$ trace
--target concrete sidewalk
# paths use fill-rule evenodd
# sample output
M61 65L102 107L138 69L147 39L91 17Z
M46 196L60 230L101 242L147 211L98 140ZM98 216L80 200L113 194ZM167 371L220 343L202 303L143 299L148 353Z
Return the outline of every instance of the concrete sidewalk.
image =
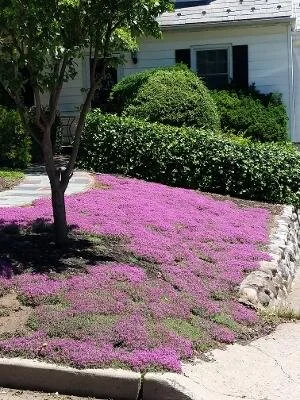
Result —
M235 344L227 346L225 350L215 350L210 353L209 357L211 361L196 360L192 363L183 364L183 375L169 373L163 374L146 374L144 400L176 400L238 400L242 399L249 400L300 400L300 321L280 325L272 334L258 339L246 345ZM292 293L289 295L288 302L293 310L300 311L300 272L299 270L294 281ZM170 394L173 388L182 393L182 397Z
M200 360L193 365L185 365L183 369L184 375L198 386L199 394L197 400L203 399L208 400L240 399L263 400L300 400L300 323L289 323L281 326L272 334L259 339L245 346L236 344L229 347L224 351L218 350L212 351L212 361L208 363Z

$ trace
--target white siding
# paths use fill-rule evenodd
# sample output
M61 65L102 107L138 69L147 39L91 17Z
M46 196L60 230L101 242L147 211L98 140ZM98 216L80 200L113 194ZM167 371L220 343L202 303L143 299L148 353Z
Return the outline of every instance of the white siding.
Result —
M295 23L295 27L298 31L300 28L300 2L296 0L293 0L293 15L296 19Z
M273 25L262 25L243 27L242 26L236 27L213 28L190 31L181 30L175 31L165 31L161 40L146 39L140 44L140 48L138 54L138 62L136 65L131 61L129 53L127 56L127 62L120 68L119 76L123 77L133 73L139 72L149 68L154 68L158 66L169 66L175 64L175 49L191 48L194 46L223 44L240 45L248 45L249 57L249 84L254 83L259 90L265 93L272 92L276 92L281 93L290 115L293 109L293 104L291 96L292 72L290 64L289 43L289 27L286 23ZM292 131L292 138L295 139L295 133Z
M86 62L81 60L77 60L76 62L78 66L78 72L74 80L69 81L64 83L61 95L59 108L62 116L73 116L78 114L79 108L82 103L84 98L82 93L82 89L87 87L87 83L88 75L87 71ZM43 104L47 104L48 98L48 94L46 93L42 95L42 100Z
M62 91L61 104L60 110L63 115L74 115L78 114L79 108L83 101L82 89L86 87L87 78L88 78L86 70L85 63L81 60L77 60L78 68L78 73L75 79L69 81L65 83Z
M175 64L175 49L191 48L194 46L223 44L240 45L248 45L249 53L249 84L254 83L258 89L265 93L272 92L281 93L290 117L290 126L291 136L294 141L300 142L300 111L298 116L296 111L296 122L294 116L294 110L300 109L300 46L295 53L294 58L295 79L294 83L295 87L293 91L293 71L290 50L290 28L288 24L279 23L271 25L217 27L192 31L182 30L175 30L165 31L161 40L147 39L142 41L138 54L138 63L134 65L129 54L125 56L127 60L124 65L119 68L118 74L119 78L151 68L162 66L169 66ZM63 89L60 108L63 115L76 115L83 100L81 89L88 87L89 74L87 61L79 61L79 73L76 79L65 84Z

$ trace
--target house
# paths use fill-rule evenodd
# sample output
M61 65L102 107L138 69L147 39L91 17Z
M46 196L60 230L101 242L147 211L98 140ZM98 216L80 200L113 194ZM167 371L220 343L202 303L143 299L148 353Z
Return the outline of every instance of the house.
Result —
M222 87L226 83L232 83L242 88L254 83L257 89L265 93L274 92L281 93L289 114L291 139L300 143L300 1L289 0L176 0L175 12L162 14L159 19L163 34L162 39L145 38L141 40L138 53L126 54L126 62L117 70L117 79L143 70L160 66L169 66L179 62L184 62L204 79L207 85L212 88ZM61 111L66 115L74 113L78 105L82 101L79 88L88 87L89 77L89 61L85 60L79 70L79 74L76 80L68 83L63 92Z

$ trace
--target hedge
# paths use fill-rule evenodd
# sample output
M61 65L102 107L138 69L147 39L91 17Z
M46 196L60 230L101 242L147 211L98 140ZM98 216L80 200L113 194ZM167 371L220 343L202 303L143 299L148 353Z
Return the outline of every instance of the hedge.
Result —
M9 110L3 107L0 107L0 166L8 168L26 168L31 159L30 153L31 139L25 134L19 114L13 110Z
M217 108L208 90L200 78L184 65L176 65L176 66L165 68L160 68L140 73L127 77L122 80L112 89L109 110L120 115L131 116L147 120L151 122L160 122L168 125L177 126L188 126L205 127L209 129L218 129L220 126L220 120Z
M217 133L189 128L179 128L158 124L153 124L132 118L112 115L103 115L98 109L88 114L79 156L79 163L81 167L99 172L118 173L170 185L173 185L268 202L300 204L300 152L290 144L262 143L256 143L244 138L234 136L230 137Z
M230 90L212 91L211 94L214 100L217 105L219 114L221 119L221 126L223 130L228 130L235 134L245 136L257 141L266 142L279 141L283 142L288 140L288 117L286 109L279 94L262 94L252 87L247 91L238 91Z

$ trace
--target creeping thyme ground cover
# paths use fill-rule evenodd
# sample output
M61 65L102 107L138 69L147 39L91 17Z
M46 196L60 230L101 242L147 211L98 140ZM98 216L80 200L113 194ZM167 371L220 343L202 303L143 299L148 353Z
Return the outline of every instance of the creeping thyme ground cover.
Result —
M237 340L254 336L257 332L260 322L255 312L238 303L236 289L246 273L257 268L260 260L269 258L261 249L267 243L269 210L257 207L240 207L232 201L220 201L195 191L109 175L97 175L98 186L86 193L70 196L66 200L68 221L79 234L83 234L103 247L111 240L119 251L111 250L111 256L85 266L80 271L68 273L26 271L17 275L15 266L8 258L0 260L0 297L11 290L16 291L21 301L33 308L25 330L0 339L0 353L7 355L18 355L44 359L81 367L125 366L136 370L159 369L181 371L180 361L193 356L221 343L231 343ZM51 221L50 200L39 200L33 206L16 208L0 209L0 223L3 227L13 224L25 229L37 220Z

